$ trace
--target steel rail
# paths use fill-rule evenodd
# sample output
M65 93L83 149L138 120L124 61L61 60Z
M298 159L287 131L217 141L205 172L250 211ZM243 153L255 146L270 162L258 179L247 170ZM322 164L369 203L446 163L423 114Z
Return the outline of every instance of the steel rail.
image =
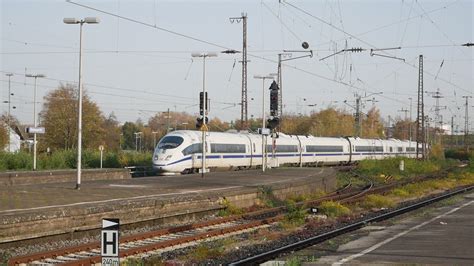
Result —
M281 220L284 217L280 214L287 210L286 206L275 207L275 208L262 210L240 215L235 215L223 218L219 218L194 224L180 226L127 236L120 239L120 244L149 239L169 234L173 234L195 229L204 228L206 227L244 219L258 219L254 221L239 225L235 225L227 228L208 231L203 233L160 242L129 249L124 249L119 256L124 257L136 254L163 248L210 237L225 233L237 231L254 227L273 221ZM100 242L96 242L87 244L28 255L11 258L8 263L10 266L44 260L49 258L54 259L63 256L67 256L75 253L84 252L100 249ZM373 187L373 183L365 187L360 191L352 191L343 193L351 188L353 182L349 182L347 185L322 197L312 201L300 202L296 206L303 206L306 204L316 205L326 200L342 200L346 198L354 199L362 196ZM100 256L91 255L90 257L62 263L66 265L88 265L100 262ZM274 215L273 217L261 218L257 217L264 215Z
M466 186L466 187L432 198L404 207L361 221L325 233L297 242L269 251L231 263L230 265L239 265L252 264L265 261L276 257L280 254L296 250L319 243L345 233L353 231L363 227L370 223L382 221L405 213L425 206L430 204L474 189L474 186Z

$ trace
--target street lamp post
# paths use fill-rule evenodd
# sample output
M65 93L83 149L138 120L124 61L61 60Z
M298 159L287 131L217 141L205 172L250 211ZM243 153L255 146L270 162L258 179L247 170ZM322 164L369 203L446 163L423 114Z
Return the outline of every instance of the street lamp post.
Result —
M135 137L136 151L140 151L139 150L141 151L141 136L142 132L136 132L134 133ZM139 148L139 144L138 139L140 139L140 150Z
M156 145L156 134L160 132L152 131L152 133L154 137L154 143L153 148L155 151Z
M283 104L282 97L283 93L282 88L283 87L282 80L282 62L298 59L308 57L312 58L313 56L313 51L311 50L284 50L283 53L279 53L278 56L278 68L277 83L279 87L279 95L278 99L279 103L278 105L280 121L280 127L283 120L282 118L283 116ZM309 53L309 54L301 56L294 57L293 58L291 53L295 53L294 52L298 53L299 52ZM306 49L309 47L307 42L303 42L303 48ZM289 57L283 59L282 57Z
M205 62L207 57L217 57L216 53L209 52L207 53L192 53L192 57L202 57L203 59L203 121L201 130L202 132L202 157L201 159L202 163L201 176L203 179L206 169L206 134L207 128L206 124L207 108L207 101L205 85Z
M34 95L33 100L34 106L33 104L34 123L34 127L37 127L37 123L36 104L37 84L37 78L42 78L46 77L45 75L41 74L27 74L24 76L28 77L31 77L35 79L34 86ZM33 146L34 151L33 162L33 170L36 170L37 168L37 140L36 133L34 133L34 142Z
M13 76L13 74L11 73L7 73L6 76L8 76L8 117L7 121L8 125L8 151L11 152L11 136L10 132L11 128L11 90L11 76Z
M262 81L262 133L262 171L265 172L266 164L266 139L263 130L264 132L265 126L265 79L273 79L273 76L267 75L269 76L263 76L255 75L254 78L257 79L261 79Z
M100 19L96 17L87 17L83 19L71 18L64 18L63 21L66 24L80 24L80 38L79 61L79 71L78 92L79 90L78 97L78 140L77 147L78 151L77 160L77 178L76 189L79 190L81 183L81 168L82 146L82 96L83 92L82 85L82 46L83 32L82 27L84 23L91 24L98 24L100 21Z
M410 100L410 105L409 114L410 112L409 119L409 134L410 146L411 148L412 132L412 99L411 97L407 98Z

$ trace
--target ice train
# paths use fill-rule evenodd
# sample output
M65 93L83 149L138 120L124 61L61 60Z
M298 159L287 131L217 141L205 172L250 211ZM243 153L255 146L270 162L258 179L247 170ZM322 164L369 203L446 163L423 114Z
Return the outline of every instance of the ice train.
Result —
M416 158L416 142L391 139L386 140L378 139L365 139L350 137L342 137L338 138L295 135L288 135L281 133L274 140L270 137L266 137L266 147L262 145L262 135L244 132L206 132L206 164L208 169L247 169L261 167L264 160L266 165L281 165L308 166L350 164L365 159L380 159L398 156ZM172 132L163 137L155 148L153 156L153 166L155 170L165 174L197 172L201 168L202 148L202 131L181 130ZM262 149L266 149L266 159L262 160Z

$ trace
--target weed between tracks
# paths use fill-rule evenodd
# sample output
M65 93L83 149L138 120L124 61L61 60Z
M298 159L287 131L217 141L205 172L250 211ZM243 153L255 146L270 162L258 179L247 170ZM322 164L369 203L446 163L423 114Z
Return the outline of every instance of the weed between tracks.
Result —
M218 215L222 217L232 215L236 215L244 213L244 211L242 208L238 208L225 198L224 198L221 204L224 208L224 209L219 210Z
M253 232L231 237L228 243L216 241L201 244L194 248L188 250L187 255L177 257L187 263L200 264L217 261L225 262L236 254L249 254L266 246L273 246L291 239L298 239L309 232L316 232L322 228L331 228L341 222L349 222L371 211L394 207L402 202L412 200L462 185L474 184L474 166L460 171L456 170L443 178L431 179L395 188L382 195L369 195L363 198L358 204L344 205L337 202L329 201L323 202L318 208L320 215L309 215L304 207L297 207L296 202L312 199L316 195L295 195L285 202L280 201L274 197L272 190L268 187L260 187L259 192L259 198L262 206L271 207L286 204L288 211L283 221L277 225L259 229ZM298 257L290 257L286 265L301 265L301 262L315 260L320 256L334 253L340 244L351 241L346 235L329 241L319 245L319 250L312 255L304 258ZM224 201L223 205L227 207L225 214L238 213L245 210L235 208L229 203ZM425 171L437 171L441 168L435 167L430 163L426 163ZM369 170L373 173L380 176L379 167L378 170ZM408 178L412 176L408 174L402 178ZM397 165L395 160L390 164Z

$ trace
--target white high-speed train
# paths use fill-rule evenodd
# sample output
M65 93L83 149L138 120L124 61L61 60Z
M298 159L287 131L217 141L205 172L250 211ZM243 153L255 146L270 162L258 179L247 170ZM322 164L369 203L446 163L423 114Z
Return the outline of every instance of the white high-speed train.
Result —
M365 159L381 159L389 157L402 156L416 158L416 142L391 139L387 140L375 139L365 139L349 137L340 138L288 135L280 133L274 144L272 138L267 137L266 150L267 157L266 164L305 166L350 164ZM229 170L262 167L262 136L257 134L240 132L207 132L206 143L206 162L207 168L212 169L224 168ZM202 148L202 131L181 130L172 132L163 137L157 145L153 155L153 167L161 173L189 173L196 172L201 168Z

